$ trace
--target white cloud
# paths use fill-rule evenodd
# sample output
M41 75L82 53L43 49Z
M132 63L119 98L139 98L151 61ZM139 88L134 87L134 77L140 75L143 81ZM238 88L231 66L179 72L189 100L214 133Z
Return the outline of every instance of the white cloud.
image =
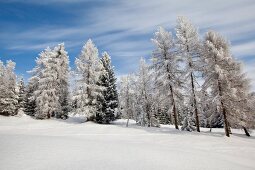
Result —
M255 57L254 55L253 59L248 62L243 63L245 64L244 66L244 70L247 74L248 77L251 81L251 90L255 92Z
M4 30L0 35L1 41L5 41L4 45L11 49L22 50L36 49L40 49L49 42L56 43L54 42L71 41L71 47L81 44L89 38L92 38L99 46L103 46L103 50L107 50L114 56L113 60L120 63L121 62L126 64L121 64L116 70L120 69L121 74L136 68L138 62L140 57L145 55L149 55L153 48L149 39L153 36L153 33L159 25L165 26L169 29L173 29L178 15L186 15L194 24L198 26L202 33L209 29L214 29L233 42L232 52L240 59L244 60L244 58L251 55L255 55L255 42L250 38L254 39L255 35L255 0L231 0L227 1L217 0L206 1L202 0L126 0L113 1L71 0L48 0L40 1L24 0L23 3L50 5L55 8L58 3L62 5L68 5L74 3L81 3L80 9L72 9L72 14L77 17L72 19L72 24L66 24L66 26L50 26L44 25L26 30L20 30L19 28L12 30ZM245 68L249 75L252 75L254 70L247 62ZM88 10L85 4L80 2L89 2L98 4ZM12 0L8 2L13 2L18 0Z
M255 41L250 41L252 42L239 43L241 44L233 45L232 48L232 53L237 56L239 56L240 60L241 59L245 57L253 55L254 57L255 55Z

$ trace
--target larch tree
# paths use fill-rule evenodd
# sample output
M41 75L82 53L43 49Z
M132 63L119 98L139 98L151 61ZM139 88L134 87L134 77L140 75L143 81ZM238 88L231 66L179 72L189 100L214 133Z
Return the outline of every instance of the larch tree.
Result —
M65 47L63 42L62 44L60 44L54 48L54 52L56 56L56 61L58 78L58 93L59 101L61 108L61 112L58 112L56 115L57 118L67 118L68 114L68 113L71 109L70 110L70 105L69 86L69 58L68 54L65 50Z
M185 85L186 95L188 98L189 107L190 107L188 112L194 113L195 120L196 124L196 130L200 133L199 112L197 98L196 86L197 82L196 78L197 72L201 70L201 65L202 67L201 60L202 62L201 55L201 46L197 29L192 24L187 18L183 17L178 17L177 21L177 25L175 29L176 31L176 43L178 54L183 60L185 64L184 73ZM190 127L189 130L191 130Z
M161 89L161 93L164 93L168 98L169 105L171 106L174 119L175 128L178 129L178 110L177 112L178 106L178 101L182 96L179 90L181 86L180 76L180 72L178 64L178 60L175 49L174 41L170 32L167 32L164 28L160 27L152 40L155 45L156 49L154 51L152 56L153 68L155 69L156 75L156 81L159 89L160 88Z
M241 63L234 60L234 57L232 62L233 68L230 72L231 73L228 78L230 79L232 91L231 95L227 101L229 108L228 107L229 115L229 120L228 120L231 127L238 128L243 128L247 136L250 136L249 131L249 130L255 123L254 114L253 112L252 105L250 105L251 100L250 97L250 82L246 75L242 70Z
M129 120L135 117L134 115L135 113L135 105L136 99L135 101L135 96L134 91L135 93L134 82L134 75L129 75L121 77L121 78L119 86L119 94L120 104L122 115L125 118L127 118L126 128L129 124Z
M76 75L78 76L76 84L78 87L77 86L78 91L74 99L77 103L76 104L76 113L79 114L85 115L87 118L87 120L94 120L97 108L96 109L97 103L97 96L101 93L100 86L96 85L99 79L103 69L102 70L103 67L100 60L98 56L98 50L90 38L83 47L81 53L78 58L77 57L75 61L76 67Z
M210 94L212 98L212 101L216 106L215 110L219 109L223 116L224 120L225 133L229 138L230 134L229 120L230 118L230 106L228 102L230 100L232 100L233 92L231 79L232 75L231 76L231 71L235 69L232 61L233 61L231 54L230 56L229 46L228 42L220 35L214 31L210 31L206 33L204 44L204 60L206 65L204 72L205 81L202 88L210 90Z
M137 76L136 89L136 95L138 95L138 96L137 100L140 112L140 121L141 125L151 126L152 108L152 101L153 103L152 96L153 91L152 75L149 66L146 62L144 58L141 58L140 61L139 70Z
M38 78L39 76L38 86L35 92L34 92L36 103L36 112L35 116L39 119L43 119L50 118L61 112L61 106L59 100L59 93L58 74L58 70L56 56L57 58L55 51L49 48L47 48L47 49L40 53L40 57L38 58L37 58L36 62L40 69L39 71Z

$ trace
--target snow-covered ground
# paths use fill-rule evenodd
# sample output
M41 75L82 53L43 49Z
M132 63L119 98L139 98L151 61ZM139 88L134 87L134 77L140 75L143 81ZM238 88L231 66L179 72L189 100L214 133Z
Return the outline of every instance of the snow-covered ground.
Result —
M202 133L177 131L172 126L164 126L161 128L146 128L138 127L132 121L130 127L125 128L125 120L119 120L111 125L101 125L90 122L84 123L82 119L78 118L72 118L66 121L52 120L35 120L27 116L17 117L4 117L0 116L0 169L5 170L106 170L209 170L255 170L255 137L245 137L242 131L234 130L234 134L229 138L225 137L222 129L213 130L211 134L208 129L202 129Z

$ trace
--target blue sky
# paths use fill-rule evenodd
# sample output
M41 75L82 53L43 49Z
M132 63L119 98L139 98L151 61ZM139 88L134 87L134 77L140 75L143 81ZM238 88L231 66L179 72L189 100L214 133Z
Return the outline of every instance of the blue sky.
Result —
M10 59L16 61L16 74L23 75L26 79L30 76L25 72L34 68L36 58L40 52L48 46L51 47L65 41L66 48L69 54L71 66L73 68L75 58L79 55L81 48L88 39L92 38L101 53L106 50L112 57L112 61L116 71L117 76L125 75L136 70L141 56L149 58L153 49L153 45L150 40L158 26L164 26L169 30L173 31L176 21L177 16L183 15L189 18L199 29L202 38L205 32L210 29L218 31L231 42L232 46L231 51L237 59L244 62L244 69L252 80L253 90L255 90L255 0L213 0L209 1L201 0L101 0L6 0L0 0L0 60L5 61Z

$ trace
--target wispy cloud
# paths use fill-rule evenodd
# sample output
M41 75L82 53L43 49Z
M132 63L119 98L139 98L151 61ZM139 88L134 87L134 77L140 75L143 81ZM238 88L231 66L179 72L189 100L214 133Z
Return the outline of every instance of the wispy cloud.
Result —
M101 0L46 0L42 1L24 0L11 0L7 3L19 3L48 6L51 8L66 10L73 16L66 20L66 23L60 25L54 24L31 26L28 28L23 28L14 26L10 29L3 29L0 33L0 43L3 48L22 51L35 50L39 50L46 46L65 41L71 49L82 45L88 38L92 38L102 49L110 52L119 74L124 74L128 71L134 70L141 56L150 56L153 46L150 41L154 31L161 25L173 31L176 21L176 17L180 15L185 15L197 26L202 34L209 29L214 29L230 40L233 45L232 50L233 54L238 58L244 61L248 57L255 54L255 45L254 41L255 35L255 0L233 0L229 1L215 0L210 1L198 0L170 0L154 0L150 1L146 0L125 0L113 1L109 0L105 1ZM75 5L75 9L67 10L69 5ZM252 71L246 61L248 74Z
M251 41L249 42L240 43L236 45L234 45L232 46L232 50L233 54L239 56L240 59L245 58L243 57L252 56L252 54L255 58L255 41Z
M251 85L251 90L255 92L255 73L254 75L255 71L255 57L254 55L253 60L252 58L249 62L245 62L245 65L244 70L247 74L248 78L252 81L251 82L252 87Z

